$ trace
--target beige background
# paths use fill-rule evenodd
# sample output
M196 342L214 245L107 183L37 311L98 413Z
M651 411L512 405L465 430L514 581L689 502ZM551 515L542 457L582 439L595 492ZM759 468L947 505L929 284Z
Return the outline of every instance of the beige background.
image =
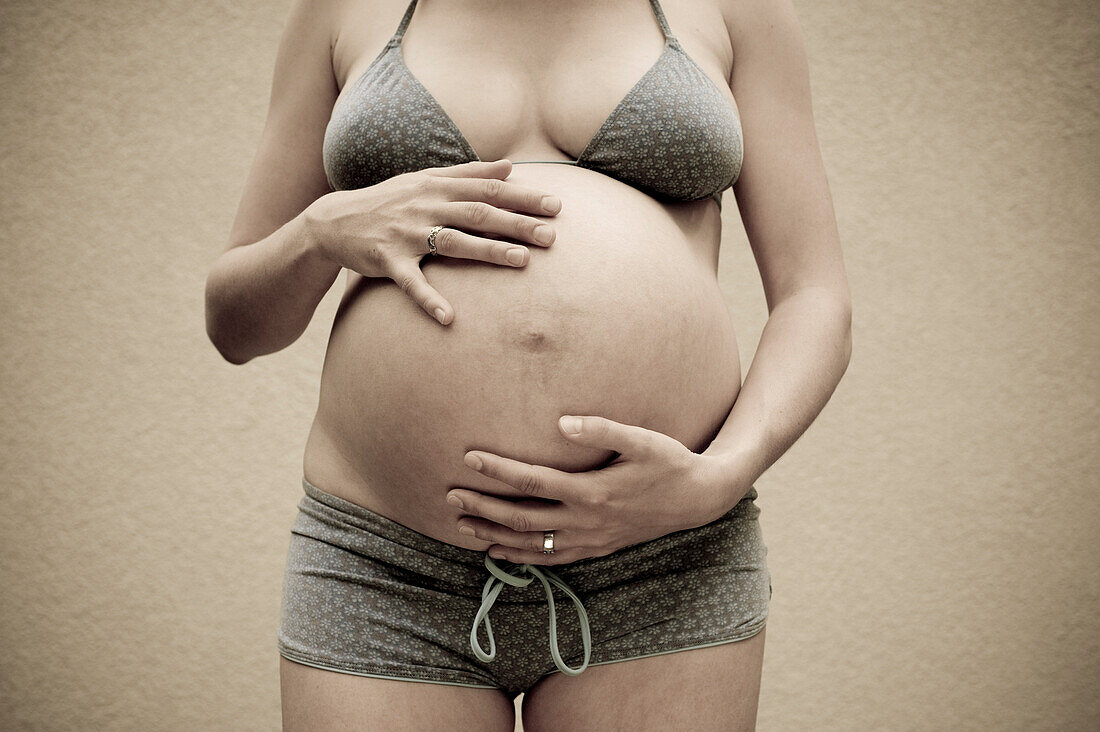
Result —
M810 55L818 128L835 199L854 299L854 356L846 377L814 426L757 485L774 586L759 721L760 729L1095 729L1100 723L1100 573L1097 569L1098 275L1100 12L1095 2L797 1ZM272 63L289 2L69 2L0 3L0 204L2 336L2 430L0 727L5 729L268 730L279 728L276 635L284 557L300 488L302 449L315 405L321 360L338 293L330 292L304 337L284 351L237 368L222 361L203 333L203 286L208 267L223 246L265 116ZM762 287L729 193L720 277L749 362L766 316Z

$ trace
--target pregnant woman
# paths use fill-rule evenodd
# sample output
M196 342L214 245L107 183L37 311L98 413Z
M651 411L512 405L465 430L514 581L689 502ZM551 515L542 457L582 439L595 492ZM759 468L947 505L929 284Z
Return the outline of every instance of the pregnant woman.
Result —
M771 584L753 484L809 426L829 398L850 360L850 300L832 206L814 129L805 52L790 0L633 0L506 3L490 0L311 0L295 0L276 59L269 114L226 251L214 263L207 282L207 329L220 354L235 365L278 351L298 338L340 271L348 276L325 355L318 410L305 448L300 505L291 534L279 631L284 729L514 729L514 699L522 692L525 729L752 729L755 723ZM744 384L731 320L717 281L722 193L731 186L760 270L770 316Z

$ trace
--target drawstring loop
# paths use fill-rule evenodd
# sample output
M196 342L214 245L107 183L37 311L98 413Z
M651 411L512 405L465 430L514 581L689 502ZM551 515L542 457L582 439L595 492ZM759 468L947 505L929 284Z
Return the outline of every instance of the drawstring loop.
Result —
M481 605L475 617L470 637L472 651L482 662L491 662L496 656L496 648L488 613L506 584L517 587L527 586L537 577L543 585L549 609L549 633L551 654L558 669L570 676L578 675L588 668L591 652L591 634L587 613L580 599L559 576L547 568L525 563L513 566L520 572L516 574L502 570L486 552L483 562L491 574L483 588ZM575 605L580 624L584 653L584 663L577 669L567 666L561 656L557 641L556 611L551 584L555 585L569 596ZM481 646L477 636L478 626L483 621L489 638L490 648L487 653Z

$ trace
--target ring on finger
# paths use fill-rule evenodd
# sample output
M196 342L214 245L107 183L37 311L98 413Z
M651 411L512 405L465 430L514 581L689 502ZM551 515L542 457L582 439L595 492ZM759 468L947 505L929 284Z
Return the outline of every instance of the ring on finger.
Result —
M435 240L437 233L445 227L441 225L437 225L430 230L427 239L429 249L428 254L431 255L437 255L437 250Z
M554 531L538 531L520 532L508 527L485 528L480 526L476 528L467 522L460 527L460 532L472 536L523 551L536 552L544 554L556 554L561 547L555 546Z

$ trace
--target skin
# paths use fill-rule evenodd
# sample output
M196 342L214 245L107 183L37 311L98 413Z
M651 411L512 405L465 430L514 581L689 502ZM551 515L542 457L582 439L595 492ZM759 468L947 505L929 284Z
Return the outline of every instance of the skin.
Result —
M807 429L832 394L851 357L851 303L828 186L814 129L806 56L793 7L782 0L729 0L692 4L667 0L664 13L688 52L713 79L725 79L739 108L746 142L742 173L733 190L761 275L770 315L736 402L704 451L687 450L682 439L596 414L581 414L583 428L577 437L558 425L549 425L566 444L619 453L617 460L577 472L474 449L485 468L461 467L483 482L455 491L465 507L450 509L456 544L499 552L509 561L553 564L606 554L617 547L706 522L735 504L763 472ZM325 123L341 86L365 68L404 10L402 2L296 2L276 65L269 118L226 251L211 270L207 291L208 333L223 355L234 364L286 347L304 330L318 302L344 266L323 253L324 229L336 216L318 153ZM525 694L524 725L531 730L546 728L567 713L570 729L608 729L606 712L637 715L630 727L661 726L660 713L694 729L751 729L755 723L763 645L763 633L745 641L591 668L577 678L552 673ZM392 681L327 672L281 659L285 729L374 728L416 720L419 728L512 729L511 704L498 691ZM533 111L498 89L500 105L462 106L466 91L428 84L483 158L546 159L537 153L554 146L576 153L601 117L599 108L583 126L539 107ZM721 219L701 201L674 214L690 229L701 258L716 262ZM389 253L389 272L405 277L404 292L426 310L443 294L417 290L395 262L423 255L423 240L412 233ZM508 221L501 218L497 233L523 239L546 212L537 208L533 184L509 195L529 198ZM541 44L575 54L594 53L589 30L553 31L540 24ZM555 135L538 147L510 148L516 109L525 109L524 135L551 128ZM532 53L533 61L516 71L552 92L556 81ZM451 11L482 29L495 27L485 8L462 4ZM606 94L608 109L640 73L631 66ZM503 204L501 189L466 187L461 196ZM374 28L368 37L331 44L336 28ZM508 172L486 164L459 177L504 179ZM540 48L511 25L499 35L520 47ZM544 530L554 530L560 549L553 555L538 553ZM606 10L608 19L634 11L624 5ZM592 107L561 89L555 98L574 98L578 109ZM445 30L429 30L427 17L418 19L426 38ZM421 58L417 74L426 77L432 63ZM476 531L472 539L456 533L462 524ZM614 698L632 700L628 705L607 705ZM457 322L451 310L440 328ZM609 41L598 46L610 53L617 48ZM550 14L570 10L543 5Z
M696 504L698 523L688 522L681 528L706 523L733 505L812 423L835 389L851 358L851 302L831 198L813 124L807 62L801 34L792 6L786 2L719 2L736 60L728 79L740 110L746 148L743 169L733 191L761 273L770 315L741 391L717 438L684 469L699 476L692 484L704 497ZM662 486L686 484L663 482L663 474L683 461L680 452L659 435L595 416L582 416L583 432L573 437L563 428L562 435L580 444L620 451L623 469L570 474L480 451L467 452L467 465L482 461L485 473L533 497L561 501L551 507L533 502L520 508L490 495L468 490L451 491L471 516L459 521L489 543L489 554L514 562L552 564L605 554L651 536L643 516L652 512L675 513L675 501L655 499ZM566 549L550 557L541 552L545 530L570 537L570 546L584 546L585 550ZM673 28L684 27L670 3L662 4ZM720 495L717 504L705 498Z

